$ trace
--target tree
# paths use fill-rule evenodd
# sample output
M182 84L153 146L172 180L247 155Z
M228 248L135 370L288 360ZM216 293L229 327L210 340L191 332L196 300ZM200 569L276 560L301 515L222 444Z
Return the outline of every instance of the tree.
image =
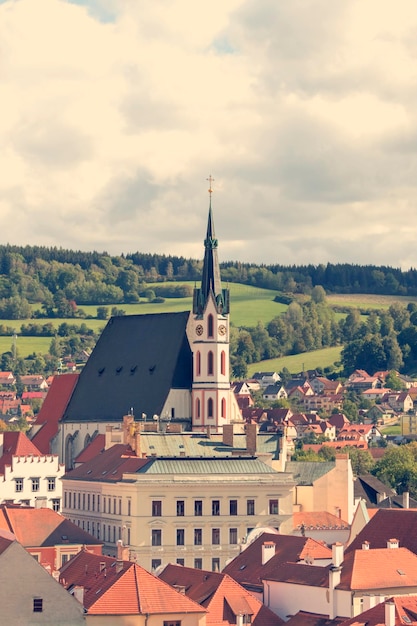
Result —
M104 306L101 306L97 307L97 319L104 320L108 319L109 315L109 307Z
M352 469L353 473L357 476L362 474L369 473L374 465L374 461L372 456L368 450L362 450L351 446L343 449L343 452L348 452L351 461Z
M311 296L312 301L316 303L316 304L323 303L326 301L326 293L324 289L321 285L317 285L312 289Z
M392 446L387 449L383 457L377 462L371 472L383 482L387 482L400 494L407 490L414 498L417 494L417 467L416 463L417 455L417 442L400 446Z

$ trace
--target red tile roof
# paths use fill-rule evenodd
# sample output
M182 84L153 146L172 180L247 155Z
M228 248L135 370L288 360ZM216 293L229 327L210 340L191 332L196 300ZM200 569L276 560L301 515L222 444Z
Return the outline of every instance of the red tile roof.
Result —
M336 588L348 590L365 590L399 588L417 587L417 556L406 548L382 548L378 549L359 549L346 554L342 566L340 585Z
M3 453L0 459L0 474L4 474L5 469L5 465L12 466L12 456L43 456L39 450L23 432L17 431L7 431L1 434L3 438Z
M80 586L84 588L84 600L83 604L88 614L103 615L114 615L200 613L205 614L205 609L151 574L135 563L128 561L120 561L120 569L116 559L109 557L91 554L83 549L60 569L60 581L70 592L74 586Z
M338 624L342 625L344 618L329 619L329 617L325 615L307 612L305 611L300 611L285 623L288 626L334 626Z
M74 462L76 464L83 463L91 460L104 451L105 447L105 435L98 434L80 453L75 459Z
M238 614L251 615L251 625L256 626L278 626L285 623L261 602L229 576L221 573L195 569L177 565L169 564L164 569L158 577L172 586L183 588L186 596L197 602L207 609L206 624L221 624L225 625L236 624Z
M360 548L365 541L368 541L371 549L378 548L385 548L389 539L393 537L399 540L399 545L408 549L417 554L417 534L415 530L417 527L417 510L413 509L378 509L375 514L347 548L346 553Z
M13 533L18 541L26 548L32 547L51 546L66 544L93 545L101 545L102 543L58 513L48 508L35 509L30 507L21 507L4 505L0 505L0 528L7 530Z
M244 586L261 585L262 578L267 575L270 569L275 569L283 563L304 560L307 556L316 560L325 559L331 559L331 550L318 541L310 538L268 533L263 533L251 543L224 568L222 572L229 575L235 580ZM275 545L275 555L264 565L262 565L262 545L266 542L273 542Z
M308 528L313 529L349 529L349 524L338 517L326 511L322 511L318 512L299 512L293 513L293 528L299 528L303 525Z
M62 479L87 479L91 481L95 480L116 482L121 480L123 474L129 472L135 472L153 460L148 458L142 459L137 456L128 444L115 444L110 448L102 452L90 460L85 462L80 466L72 470L65 475Z
M70 399L76 384L78 378L78 374L66 374L55 376L34 424L41 427L31 439L45 455L50 452L50 442L58 434L58 423L64 412Z

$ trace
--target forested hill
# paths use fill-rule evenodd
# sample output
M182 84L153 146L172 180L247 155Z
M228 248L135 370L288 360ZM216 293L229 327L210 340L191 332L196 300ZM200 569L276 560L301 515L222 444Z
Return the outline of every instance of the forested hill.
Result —
M114 257L104 252L84 252L51 247L1 245L0 250L0 300L20 297L29 303L42 302L47 307L52 305L52 300L57 294L80 305L137 302L149 282L182 281L197 281L201 278L202 261L181 257L139 253L139 252ZM329 293L366 293L417 296L417 269L403 271L397 268L340 264L289 266L279 265L260 266L235 262L221 263L223 281L237 282L287 293L310 293L314 286L321 285Z

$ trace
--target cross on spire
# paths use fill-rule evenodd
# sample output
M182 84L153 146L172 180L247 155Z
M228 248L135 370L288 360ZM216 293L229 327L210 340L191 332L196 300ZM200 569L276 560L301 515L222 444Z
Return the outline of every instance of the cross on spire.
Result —
M209 181L209 187L208 191L211 198L212 191L213 193L212 186L212 181L213 183L215 179L213 178L211 174L210 174L208 178L205 180Z

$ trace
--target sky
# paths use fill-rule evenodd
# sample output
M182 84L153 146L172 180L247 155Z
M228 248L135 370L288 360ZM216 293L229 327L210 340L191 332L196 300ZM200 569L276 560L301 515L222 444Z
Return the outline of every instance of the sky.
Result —
M209 175L214 176L212 202L220 260L263 264L348 263L386 265L406 269L417 266L417 8L414 0L213 0L209 3L191 0L0 0L0 243L48 246L119 254L139 251L201 259L209 204Z

